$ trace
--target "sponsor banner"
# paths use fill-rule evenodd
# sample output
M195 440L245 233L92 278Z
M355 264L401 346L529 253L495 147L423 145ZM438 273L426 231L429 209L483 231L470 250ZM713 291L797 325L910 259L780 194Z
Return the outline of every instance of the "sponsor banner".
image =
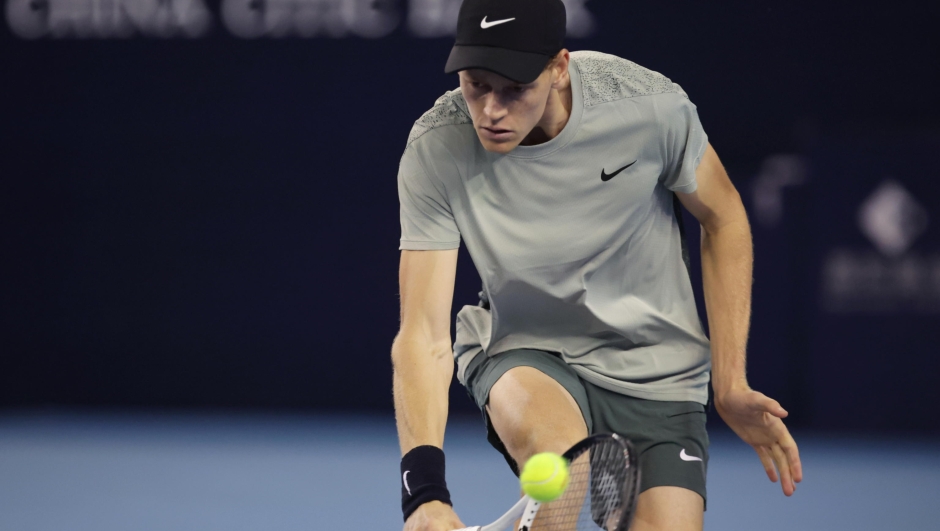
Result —
M138 36L165 38L198 38L208 36L212 28L220 26L228 34L238 38L337 38L354 37L372 39L386 37L403 27L411 35L421 38L449 37L455 34L460 0L225 0L211 6L204 0L5 0L4 13L7 27L17 37L30 40L43 38L116 39ZM568 14L568 37L587 38L596 32L595 18L585 5L588 0L564 0Z
M797 241L790 251L808 255L804 326L808 349L806 390L813 402L813 424L830 428L923 430L940 428L940 417L929 415L926 405L940 400L936 379L940 374L940 358L936 354L940 338L940 188L940 173L935 164L940 142L927 138L891 139L873 138L822 142L810 155L809 189L811 210L791 213L795 216L808 215L811 222L801 242Z
M58 38L99 39L129 38L137 35L168 38L193 38L205 36L213 25L215 17L208 9L204 0L6 0L5 13L7 26L15 36L24 39Z
M930 414L929 405L940 399L935 380L940 374L940 357L935 355L940 336L940 178L934 161L940 142L926 138L890 139L872 138L836 139L828 138L804 154L784 154L768 157L742 194L747 199L755 240L755 275L752 334L749 346L749 379L753 386L780 400L791 413L791 422L823 429L878 430L940 430L940 417Z
M919 200L902 182L918 183L922 180L919 174L898 176L887 174L875 184L864 182L863 190L871 190L857 206L853 224L847 225L846 230L853 229L866 238L863 243L850 244L850 238L831 242L822 258L819 295L823 312L831 314L856 313L869 313L889 316L899 314L940 314L940 247L935 242L936 238L925 238L931 226L931 215L922 196Z

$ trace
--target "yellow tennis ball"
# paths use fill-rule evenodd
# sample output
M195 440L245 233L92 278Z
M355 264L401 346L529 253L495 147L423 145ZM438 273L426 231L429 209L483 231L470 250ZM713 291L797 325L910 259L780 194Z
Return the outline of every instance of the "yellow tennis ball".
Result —
M565 459L557 454L549 452L535 454L526 463L520 475L520 482L522 490L530 497L540 502L549 502L561 496L569 483L569 474L568 465Z

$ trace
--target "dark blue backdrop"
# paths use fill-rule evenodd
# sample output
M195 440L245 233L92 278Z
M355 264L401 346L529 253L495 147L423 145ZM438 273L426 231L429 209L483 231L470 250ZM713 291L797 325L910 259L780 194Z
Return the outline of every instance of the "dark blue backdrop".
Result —
M0 32L0 242L3 250L0 313L0 406L64 405L270 407L391 410L389 347L397 328L397 164L412 122L457 80L441 73L451 37L419 38L406 22L424 2L375 4L400 16L396 27L380 38L326 36L241 39L224 23L224 3L208 2L197 38L162 38L158 26L140 25L125 38L92 39L49 29L26 40L11 18ZM704 126L755 217L756 281L749 375L754 386L782 400L794 413L793 424L849 429L940 429L936 413L940 308L940 225L936 88L940 83L940 8L936 2L618 2L594 0L584 5L595 21L592 37L570 40L570 49L594 49L626 57L680 82L698 106ZM880 253L860 228L859 209L887 181L898 183L919 216L894 222L909 239L899 255ZM830 272L848 268L851 286L888 282L874 299L832 299ZM467 256L461 257L455 307L474 302L479 281ZM891 298L893 281L912 259L915 296ZM852 255L841 266L827 261L840 249ZM28 4L34 14L61 4ZM456 388L456 408L472 407ZM23 1L7 0L10 15Z

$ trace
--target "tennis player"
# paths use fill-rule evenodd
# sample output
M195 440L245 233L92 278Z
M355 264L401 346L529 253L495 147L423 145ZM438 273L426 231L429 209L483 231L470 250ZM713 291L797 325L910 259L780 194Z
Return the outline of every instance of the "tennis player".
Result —
M457 375L483 412L491 441L515 472L533 454L544 451L563 452L590 433L615 432L632 440L639 454L643 485L632 530L702 530L709 445L705 427L710 382L716 408L726 423L756 451L771 481L781 480L783 493L790 496L803 476L797 446L782 421L788 414L777 402L749 388L745 375L745 350L749 325L752 264L751 233L742 201L703 131L696 109L680 86L662 75L615 56L564 50L566 16L562 0L464 0L459 13L457 38L444 71L459 73L460 88L445 94L414 124L399 169L401 327L392 347L395 405L402 454L402 494L406 531L446 531L463 527L452 507L445 481L443 448L449 389L456 359ZM681 205L700 222L705 302L712 335L709 342L697 317L683 237ZM457 316L455 343L450 342L450 317L459 242L464 241L484 284L479 306L464 306Z

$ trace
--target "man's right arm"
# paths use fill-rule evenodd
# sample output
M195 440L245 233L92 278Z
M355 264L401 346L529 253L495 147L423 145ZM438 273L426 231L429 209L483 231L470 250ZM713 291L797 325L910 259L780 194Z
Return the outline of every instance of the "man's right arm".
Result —
M400 266L401 325L392 347L394 401L399 439L402 456L418 446L428 445L442 448L448 411L448 394L454 368L450 329L450 318L457 258L457 249L438 251L402 251ZM423 505L412 514L405 526L406 530L447 531L464 527L449 506L440 502L431 502Z

